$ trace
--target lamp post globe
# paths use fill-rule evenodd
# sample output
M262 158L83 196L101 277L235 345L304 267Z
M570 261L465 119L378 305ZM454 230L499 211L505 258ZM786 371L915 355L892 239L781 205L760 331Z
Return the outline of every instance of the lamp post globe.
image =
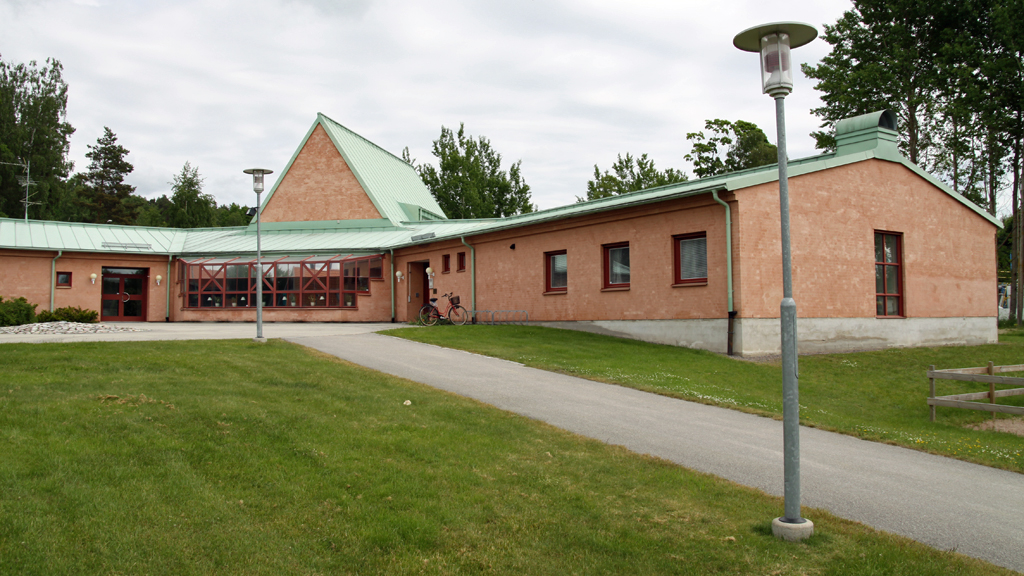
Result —
M256 233L257 250L256 281L257 330L257 334L253 341L265 344L266 340L263 335L262 316L263 299L262 294L263 273L261 255L261 231L260 227L261 219L261 207L260 196L264 189L264 175L273 174L272 170L260 168L250 168L242 171L253 176L253 189L257 196L257 200L255 210L257 228Z
M784 99L793 90L793 64L789 52L814 40L818 31L810 25L794 22L776 22L749 28L735 36L733 43L740 50L759 53L762 91L775 99L776 110L783 286L783 298L780 305L781 343L783 366L783 431L784 475L784 516L774 520L772 525L775 537L798 542L813 535L813 523L802 517L800 501L799 398L797 343L797 311L792 288L792 270L790 232L790 221Z

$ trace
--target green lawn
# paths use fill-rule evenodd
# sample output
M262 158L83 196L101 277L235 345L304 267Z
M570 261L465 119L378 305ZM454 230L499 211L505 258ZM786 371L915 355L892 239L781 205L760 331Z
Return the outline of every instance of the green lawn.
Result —
M927 547L810 509L819 533L803 544L781 543L770 535L770 519L782 512L781 500L718 479L583 438L443 392L360 368L284 342L207 341L185 342L1 345L0 358L4 373L0 407L0 574L673 574L1009 574L984 563Z
M937 422L929 421L927 368L931 364L940 369L984 366L989 360L999 365L1024 364L1024 331L1005 334L997 345L899 349L862 353L802 356L799 361L801 420L804 424L936 453L1024 473L1024 438L1007 433L967 429L968 425L991 418L989 413L939 407ZM397 329L384 333L517 361L526 365L687 399L781 418L781 365L750 362L708 352L566 330L537 327L476 326ZM988 390L987 385L938 380L937 393L941 395ZM1024 405L1024 396L999 399L1002 404Z

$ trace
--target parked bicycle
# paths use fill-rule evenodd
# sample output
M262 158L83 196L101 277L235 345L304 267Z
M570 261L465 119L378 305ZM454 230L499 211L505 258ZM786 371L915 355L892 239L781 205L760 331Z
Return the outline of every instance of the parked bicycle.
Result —
M442 297L448 298L449 303L446 311L443 315L437 305L438 298L430 298L429 303L425 305L420 309L418 317L420 323L427 326L432 326L443 320L447 320L453 324L459 325L463 325L469 320L469 313L465 308L460 305L460 297L452 295L454 293L446 293Z

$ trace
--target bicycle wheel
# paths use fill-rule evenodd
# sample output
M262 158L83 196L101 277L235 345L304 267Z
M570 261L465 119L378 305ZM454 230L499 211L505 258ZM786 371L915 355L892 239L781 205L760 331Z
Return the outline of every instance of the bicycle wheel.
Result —
M426 326L433 326L438 322L439 316L438 310L434 305L426 304L420 310L418 316L419 323Z
M469 313L464 307L456 305L451 308L448 318L452 324L459 325L465 325L469 318Z

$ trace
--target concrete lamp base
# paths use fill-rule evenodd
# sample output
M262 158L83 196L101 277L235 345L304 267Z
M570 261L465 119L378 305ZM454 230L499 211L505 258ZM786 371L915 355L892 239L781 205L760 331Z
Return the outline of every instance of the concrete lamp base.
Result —
M252 342L259 343L266 343L267 341L268 340L264 337L254 337Z
M814 523L806 519L801 523L793 523L785 522L782 517L773 519L772 526L773 535L777 538L793 542L803 541L813 535L814 529Z

